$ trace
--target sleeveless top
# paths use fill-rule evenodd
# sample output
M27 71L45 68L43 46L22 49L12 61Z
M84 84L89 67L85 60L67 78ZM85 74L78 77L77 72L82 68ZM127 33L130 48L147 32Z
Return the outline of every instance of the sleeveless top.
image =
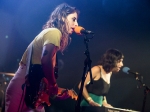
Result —
M99 96L106 96L109 90L110 86L110 84L109 84L102 78L101 69L100 70L100 78L97 80L93 80L93 84L88 84L86 87L88 92Z
M110 86L110 84L108 84L102 77L101 70L100 68L100 77L101 75L100 79L96 80L93 80L93 84L88 84L86 87L90 97L94 100L93 101L101 105L103 104L104 95L105 96L106 96L109 90ZM80 104L80 106L90 106L88 102L84 99L83 99Z

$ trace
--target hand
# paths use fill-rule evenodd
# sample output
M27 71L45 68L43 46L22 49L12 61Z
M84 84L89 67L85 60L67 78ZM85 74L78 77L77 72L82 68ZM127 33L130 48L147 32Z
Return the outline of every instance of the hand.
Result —
M61 94L56 95L55 98L57 100L65 100L69 98L70 98L72 97L68 94L68 90L63 91Z
M101 106L101 105L97 103L92 100L90 100L89 103L91 106Z
M103 103L103 106L109 108L114 108L114 107L107 103Z

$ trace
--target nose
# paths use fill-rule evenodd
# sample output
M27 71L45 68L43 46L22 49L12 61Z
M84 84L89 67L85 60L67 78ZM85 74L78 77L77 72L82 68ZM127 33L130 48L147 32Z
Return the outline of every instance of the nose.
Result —
M76 20L75 22L75 26L78 26L78 22Z
M123 66L123 62L121 62L121 66Z

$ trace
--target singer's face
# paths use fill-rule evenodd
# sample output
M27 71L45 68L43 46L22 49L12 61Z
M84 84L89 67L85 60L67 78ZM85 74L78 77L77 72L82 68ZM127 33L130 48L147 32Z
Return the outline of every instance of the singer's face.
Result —
M112 70L112 72L119 72L121 68L123 65L123 59L121 59L116 62L116 68L115 66Z
M75 13L69 14L66 18L66 24L68 33L71 34L73 33L75 26L78 26L77 18L78 16L76 12Z

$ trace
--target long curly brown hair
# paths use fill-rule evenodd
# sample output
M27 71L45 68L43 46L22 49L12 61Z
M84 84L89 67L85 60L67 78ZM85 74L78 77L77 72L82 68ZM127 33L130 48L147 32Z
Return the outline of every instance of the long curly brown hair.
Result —
M67 46L68 44L71 40L71 39L67 31L67 27L68 27L67 23L64 22L63 17L65 20L68 15L76 12L78 16L79 14L79 10L78 10L74 7L67 5L69 4L64 3L59 5L55 8L55 9L51 14L48 21L46 23L43 27L43 29L50 28L56 28L60 30L62 34L62 36L60 46L60 51L63 52Z
M98 64L101 65L102 65L103 69L108 73L115 67L116 67L116 64L119 60L124 58L124 54L123 56L122 52L118 51L120 50L114 49L111 49L107 50L105 54L104 53L100 60Z

